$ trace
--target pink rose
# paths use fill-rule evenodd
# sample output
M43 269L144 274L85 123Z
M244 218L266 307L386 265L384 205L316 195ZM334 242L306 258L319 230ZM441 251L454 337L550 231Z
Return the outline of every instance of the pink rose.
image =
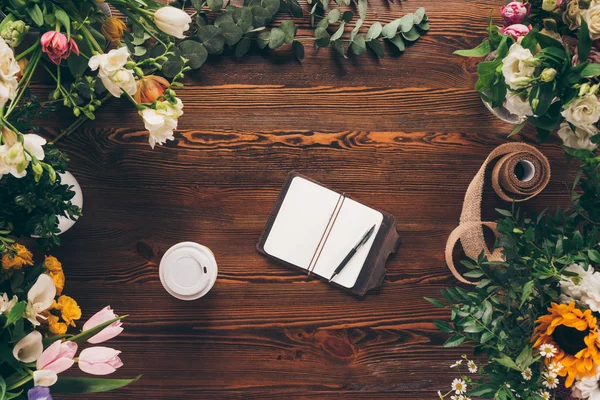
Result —
M504 35L511 35L516 41L519 37L527 35L530 31L531 30L531 26L527 26L522 24L515 24L508 26L500 29L500 33Z
M80 53L78 47L72 37L69 41L66 35L56 31L48 31L42 35L40 42L43 50L55 64L60 65L61 61L69 56L72 50L78 56Z
M120 334L123 330L121 320L114 322L86 341L90 344L98 344L104 342L113 338ZM83 326L82 331L86 331L91 329L106 322L114 319L118 317L108 305L89 319Z
M502 18L506 26L521 23L530 12L530 7L529 3L525 4L517 1L514 1L500 8Z
M114 372L124 364L122 362L118 356L121 352L112 348L102 347L92 347L83 350L80 354L78 363L81 370L89 374L96 375L107 375Z
M57 340L45 350L36 362L36 370L45 370L52 371L57 374L58 374L70 368L74 363L73 359L77 351L78 347L76 343L68 341L63 342Z

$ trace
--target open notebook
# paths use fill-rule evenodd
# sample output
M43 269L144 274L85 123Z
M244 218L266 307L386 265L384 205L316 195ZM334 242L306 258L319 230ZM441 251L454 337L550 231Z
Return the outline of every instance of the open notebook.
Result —
M348 289L354 288L369 256L381 250L381 248L374 249L378 236L381 247L381 229L385 219L383 213L327 188L309 179L297 174L292 174L282 192L278 204L259 243L259 250L265 254L328 280L343 259L371 227L375 225L374 233L339 274L334 277L333 282Z

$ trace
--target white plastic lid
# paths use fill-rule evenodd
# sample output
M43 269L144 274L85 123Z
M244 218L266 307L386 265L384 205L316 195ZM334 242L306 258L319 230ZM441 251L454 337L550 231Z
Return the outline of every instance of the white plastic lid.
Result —
M160 262L159 273L161 282L166 291L176 298L183 300L194 300L203 296L211 290L217 278L218 270L216 261L213 254L210 249L197 243L191 242L181 242L171 247L164 255Z

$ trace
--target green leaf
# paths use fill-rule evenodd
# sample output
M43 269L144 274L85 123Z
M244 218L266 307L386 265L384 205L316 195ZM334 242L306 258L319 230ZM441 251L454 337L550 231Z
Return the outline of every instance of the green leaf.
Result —
M26 11L32 19L36 25L37 25L41 27L44 23L44 17L42 11L39 6L38 4L34 4L33 6L27 7Z
M561 42L547 35L538 32L535 36L538 42L538 43L542 49L549 47L555 47L559 48L564 49L564 47Z
M22 316L27 306L27 302L25 301L20 301L13 306L7 317L6 326L12 325L14 323L18 320L22 318Z
M580 73L580 77L595 77L599 75L600 75L600 64L596 63L591 63L587 65L586 65Z
M282 29L275 27L276 28L272 28L270 37L268 45L270 49L274 49L280 47L284 43L286 39L286 35L284 31Z
M445 333L452 333L455 331L454 330L450 324L448 322L444 321L435 320L433 321L438 330L439 330Z
M225 43L225 39L222 31L220 28L213 25L206 25L198 28L197 35L205 49L211 54L220 54L222 51Z
M335 50L345 58L347 58L346 54L345 53L345 48L343 42L339 40L337 40L332 42L331 41L333 49Z
M579 60L583 62L587 60L591 51L592 43L589 32L589 28L585 18L581 18L581 24L578 35L578 43L577 48Z
M260 6L254 6L250 9L253 16L252 26L257 27L262 27L266 26L268 22L270 22L273 16L268 10Z
M6 396L6 389L7 391L6 383L3 377L0 374L0 400L4 400Z
M353 54L358 55L364 54L366 51L366 42L363 36L361 35L357 35L352 42L350 46L350 50L351 50Z
M449 348L453 347L457 347L464 343L466 339L465 337L457 335L453 335L455 336L451 336L444 344L443 347Z
M532 292L535 282L534 280L527 282L523 287L521 295L521 300L520 307L523 307L524 302L525 303Z
M265 31L260 33L257 39L257 42L260 49L264 49L269 44L271 33L270 31Z
M60 8L59 8L55 6L54 9L54 15L57 21L65 28L67 33L67 36L70 40L70 32L71 26L70 19L66 12Z
M384 26L382 29L382 35L385 37L389 39L393 39L396 35L398 31L398 29L400 25L400 19L395 19L397 20L392 21Z
M419 32L413 27L407 32L402 32L402 36L407 40L413 42L411 41L416 41L420 36Z
M220 10L223 6L223 0L207 0L207 4L208 6L211 10L216 12Z
M329 44L330 40L330 36L328 32L324 29L322 28L318 28L314 30L315 38L316 38L315 42L318 47L327 47Z
M359 15L360 19L364 20L366 17L368 7L368 3L367 0L358 0L358 7Z
M293 21L289 20L284 20L280 25L280 29L284 32L285 36L285 43L288 44L292 44L295 38L297 29L296 26Z
M368 31L366 35L366 40L369 41L376 39L379 37L382 31L382 26L380 22L375 22L370 26Z
M495 211L502 215L502 216L510 218L513 216L511 212L507 210L495 208Z
M547 83L540 85L536 86L531 90L529 98L530 104L532 105L532 109L536 115L544 115L548 110L555 96L554 87L553 83ZM533 102L534 98L538 100L536 107L533 107Z
M532 348L528 345L526 345L517 357L515 361L515 362L520 369L526 369L530 365L533 360L532 359Z
M482 332L485 328L481 325L469 325L463 329L464 332L469 333L478 333Z
M481 320L485 326L490 324L492 320L493 312L493 307L491 303L487 300L486 299L483 303L484 312L481 318Z
M331 36L331 41L335 41L342 37L342 36L344 32L346 22L342 21L339 26L335 33Z
M538 33L538 30L534 28L522 39L521 44L524 48L528 49L534 54L536 53L536 49L538 41L537 40L536 34Z
M80 77L84 74L87 69L88 65L87 61L84 57L78 56L72 52L67 59L67 64L69 69L71 73L74 77Z
M112 319L96 326L77 335L71 337L66 340L71 341L80 345L86 342L90 338L94 336L108 326L115 322L123 319L129 316L125 315L120 317Z
M425 300L437 307L441 308L445 308L445 305L441 302L438 300L432 298L426 297L424 297Z
M142 375L140 375L133 379L121 379L99 378L77 377L70 377L60 376L57 383L52 386L52 394L69 394L92 393L97 393L111 391L125 386L135 382L140 379Z
M233 14L233 18L234 22L238 25L243 32L247 32L248 30L252 29L253 15L252 11L247 7L239 7L234 10Z
M354 15L352 11L345 11L342 15L342 20L347 23L348 23L352 20Z
M428 21L424 21L417 25L419 29L423 30L424 31L428 31L430 29L430 25Z
M389 39L390 43L391 43L398 48L398 50L402 52L405 51L405 44L402 38L398 35L391 39Z
M465 50L457 50L453 52L453 54L466 57L484 57L491 53L492 49L490 41L486 39L481 43L473 49Z
M363 23L363 21L364 20L360 19L356 21L355 25L350 34L350 41L354 41L354 39L360 30L361 27Z
M600 254L598 251L591 249L589 250L588 251L588 258L593 262L597 264L600 264Z
M494 338L494 334L490 332L485 332L481 335L480 342L482 344L483 344L490 340L490 339Z
M327 15L327 19L328 23L333 24L337 23L341 16L341 12L338 8L330 10Z
M279 11L280 5L280 0L261 0L261 6L268 10L273 16Z
M172 54L167 56L168 59L162 66L161 72L168 78L173 78L181 69L181 65L182 63L181 58L181 54L180 50L176 48Z
M421 7L415 11L414 16L414 24L421 24L425 16L425 8Z
M298 41L294 41L292 44L292 49L295 56L298 60L302 60L304 57L304 47L302 43Z
M515 363L511 358L506 355L501 353L501 354L500 358L494 358L493 360L502 365L506 367L517 371L521 371L521 370Z
M378 58L384 58L385 54L383 47L379 41L377 40L370 40L366 42L367 46L376 54Z
M404 33L408 32L412 29L414 29L414 23L415 25L414 18L414 14L407 14L405 15L399 19L399 26L400 30Z
M146 54L147 50L145 47L141 46L135 46L133 55L137 57L140 57Z
M219 27L222 31L222 34L225 40L225 43L230 46L234 46L236 44L240 41L243 35L243 31L238 25L233 22L222 22Z
M208 52L206 48L201 44L194 40L185 40L180 43L178 47L183 57L185 57L188 61L188 66L192 69L198 69L203 65L206 60L208 56Z
M235 51L235 53L236 57L240 58L244 56L248 51L250 48L251 43L251 39L247 37L245 37L240 40L236 46Z

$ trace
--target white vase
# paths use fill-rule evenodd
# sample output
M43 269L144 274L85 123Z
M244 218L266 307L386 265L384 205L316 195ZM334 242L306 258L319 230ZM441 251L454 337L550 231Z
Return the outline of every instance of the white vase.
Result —
M71 201L75 205L82 209L83 209L83 195L82 190L78 182L74 176L70 172L66 171L65 173L60 173L59 175L61 178L61 183L67 185L72 186L71 190L75 191L75 195ZM60 231L59 235L65 232L71 228L77 221L63 216L58 216L59 224L58 222L58 227Z

